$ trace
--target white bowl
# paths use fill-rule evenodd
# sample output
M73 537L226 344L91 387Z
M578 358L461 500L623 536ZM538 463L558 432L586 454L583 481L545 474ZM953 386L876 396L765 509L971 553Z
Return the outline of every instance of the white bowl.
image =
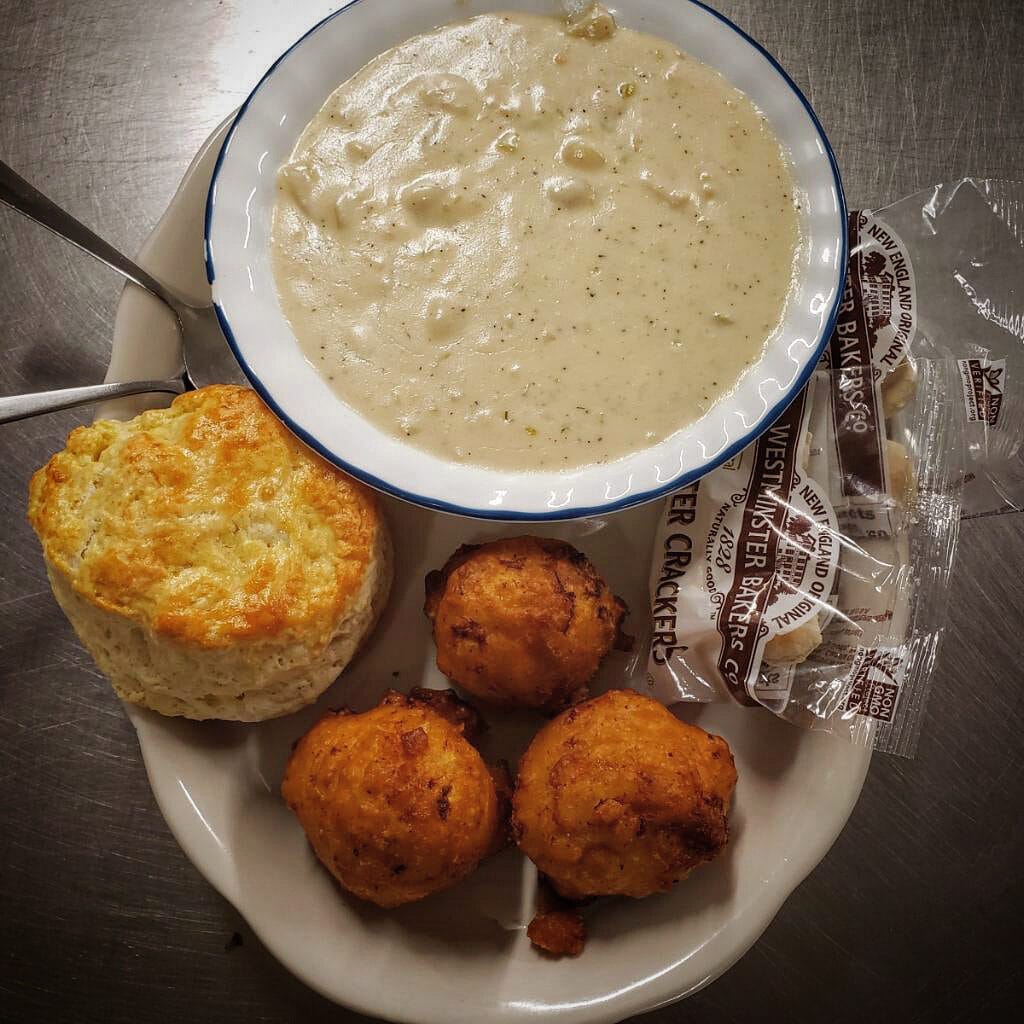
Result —
M846 209L839 175L830 146L806 99L774 59L726 18L692 0L623 0L613 8L620 23L664 37L720 71L764 112L791 156L796 184L805 197L803 224L806 242L795 294L762 359L743 376L735 389L692 425L652 447L611 462L565 472L502 472L449 462L382 432L337 398L300 349L280 308L268 253L278 167L288 159L299 134L338 85L376 55L411 36L452 20L491 10L513 8L551 14L561 6L553 0L350 0L291 47L276 61L239 110L219 156L208 196L205 231L207 272L222 327L253 386L297 435L334 463L373 486L423 506L477 517L510 520L552 520L604 513L645 502L701 476L748 444L779 415L808 377L832 331L846 265Z

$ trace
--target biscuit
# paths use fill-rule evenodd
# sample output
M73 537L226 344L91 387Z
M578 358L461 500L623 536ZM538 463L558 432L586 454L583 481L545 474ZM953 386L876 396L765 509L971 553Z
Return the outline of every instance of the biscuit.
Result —
M28 517L40 540L55 596L82 640L121 698L167 715L252 721L283 715L312 702L337 677L373 626L387 598L391 577L391 547L374 494L298 442L250 389L218 384L178 397L169 408L149 411L128 422L100 421L72 432L65 447L31 478Z

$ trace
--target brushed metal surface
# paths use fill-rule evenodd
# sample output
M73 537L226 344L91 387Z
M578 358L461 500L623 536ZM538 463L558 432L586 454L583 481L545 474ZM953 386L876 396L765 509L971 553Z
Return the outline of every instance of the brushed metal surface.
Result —
M23 509L27 479L86 414L68 413L0 428L0 965L0 1019L7 1021L339 1022L361 1019L328 1003L288 976L181 854L152 801L132 728L53 602ZM652 1024L764 1021L985 1021L1009 1011L1024 991L1019 916L1024 907L1021 636L1024 599L1024 517L966 524L952 597L953 612L916 762L876 758L860 804L828 858L793 896L758 945L724 977L690 1000L648 1016ZM163 210L191 156L224 115L237 105L281 48L332 8L322 0L0 0L0 156L129 254L135 252ZM851 205L879 205L937 181L967 175L1020 177L1024 160L1024 6L1019 1L720 0L719 7L768 47L806 90L836 148ZM99 382L106 365L119 280L81 254L11 213L0 211L0 392Z

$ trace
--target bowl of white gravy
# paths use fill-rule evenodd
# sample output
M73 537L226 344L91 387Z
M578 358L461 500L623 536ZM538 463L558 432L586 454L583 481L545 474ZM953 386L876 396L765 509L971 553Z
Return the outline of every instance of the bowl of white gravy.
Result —
M824 134L807 101L773 58L728 21L702 4L672 0L625 0L614 8L576 3L570 16L553 0L354 0L315 27L277 60L240 110L221 150L209 193L206 226L207 268L221 325L252 384L289 427L326 458L377 488L425 506L475 517L544 520L601 514L656 498L725 462L766 428L804 384L831 333L846 269L846 213L838 170Z

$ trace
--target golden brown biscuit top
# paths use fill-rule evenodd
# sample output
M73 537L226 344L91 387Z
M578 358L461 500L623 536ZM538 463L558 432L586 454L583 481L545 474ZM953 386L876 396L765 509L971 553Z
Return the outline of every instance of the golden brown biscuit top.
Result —
M169 408L147 411L129 422L101 421L72 431L65 446L30 481L28 515L50 563L69 578L73 588L97 606L128 617L164 637L207 648L300 634L303 644L327 641L348 603L359 591L383 525L372 493L308 449L284 427L251 389L217 384L177 397Z

